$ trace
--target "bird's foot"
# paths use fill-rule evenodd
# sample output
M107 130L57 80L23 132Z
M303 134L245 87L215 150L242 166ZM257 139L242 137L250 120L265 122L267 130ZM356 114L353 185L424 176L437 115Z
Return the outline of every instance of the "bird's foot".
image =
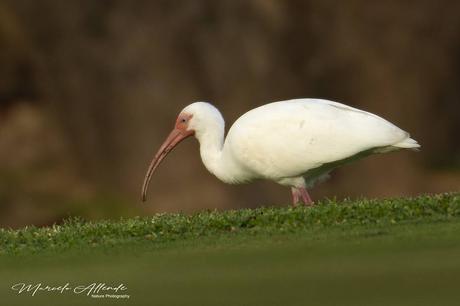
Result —
M299 206L297 205L302 204L306 206L313 206L313 202L306 188L299 188L291 187L292 199L294 207L295 206Z

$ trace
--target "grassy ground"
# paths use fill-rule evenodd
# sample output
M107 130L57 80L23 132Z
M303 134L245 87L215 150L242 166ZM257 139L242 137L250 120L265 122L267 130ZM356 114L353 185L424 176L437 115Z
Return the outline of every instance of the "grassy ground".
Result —
M460 295L457 288L460 280L460 194L445 194L408 199L378 200L364 200L340 203L324 202L313 208L266 208L221 212L210 211L192 215L168 214L151 217L92 223L79 220L69 220L65 225L46 228L28 228L18 231L0 230L0 296L7 305L47 305L51 304L82 305L121 304L148 305L457 305ZM33 297L30 292L19 294L9 288L19 282L56 286L68 283L70 287L102 282L111 285L124 284L128 289L116 294L129 294L130 299L98 299L70 292L39 292Z

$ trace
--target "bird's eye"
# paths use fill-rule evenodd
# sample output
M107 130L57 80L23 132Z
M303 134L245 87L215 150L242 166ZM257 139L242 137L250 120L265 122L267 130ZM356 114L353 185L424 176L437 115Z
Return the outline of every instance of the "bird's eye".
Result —
M185 123L186 121L186 119L184 118L180 120L182 121L180 122Z

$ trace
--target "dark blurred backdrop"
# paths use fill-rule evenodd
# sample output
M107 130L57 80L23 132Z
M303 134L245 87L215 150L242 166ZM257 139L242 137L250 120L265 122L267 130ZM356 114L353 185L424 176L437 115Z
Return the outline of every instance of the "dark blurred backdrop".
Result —
M267 102L300 97L319 97L338 101L376 113L409 131L424 146L420 153L404 152L375 156L337 170L330 180L312 191L313 198L357 196L382 197L459 190L460 183L460 1L344 1L326 0L292 1L270 0L236 1L177 1L165 0L110 1L0 0L0 225L17 227L29 224L44 225L57 222L72 214L92 219L152 213L158 211L189 211L208 208L227 208L289 203L289 190L268 181L244 186L228 186L211 176L201 164L196 141L186 141L168 158L152 179L148 204L139 204L140 188L146 168L152 156L173 125L176 115L186 105L197 100L213 102L223 113L228 126L245 111Z

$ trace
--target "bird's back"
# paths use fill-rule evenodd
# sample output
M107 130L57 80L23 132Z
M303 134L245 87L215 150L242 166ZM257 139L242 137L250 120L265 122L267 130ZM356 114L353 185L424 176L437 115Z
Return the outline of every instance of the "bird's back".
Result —
M348 158L364 151L392 146L410 139L407 133L388 121L376 115L339 103L326 100L314 99L299 99L270 103L249 111L240 117L229 130L224 147L224 154L235 163L253 174L254 178L272 178L293 177L301 175L312 169L320 167L325 164Z

